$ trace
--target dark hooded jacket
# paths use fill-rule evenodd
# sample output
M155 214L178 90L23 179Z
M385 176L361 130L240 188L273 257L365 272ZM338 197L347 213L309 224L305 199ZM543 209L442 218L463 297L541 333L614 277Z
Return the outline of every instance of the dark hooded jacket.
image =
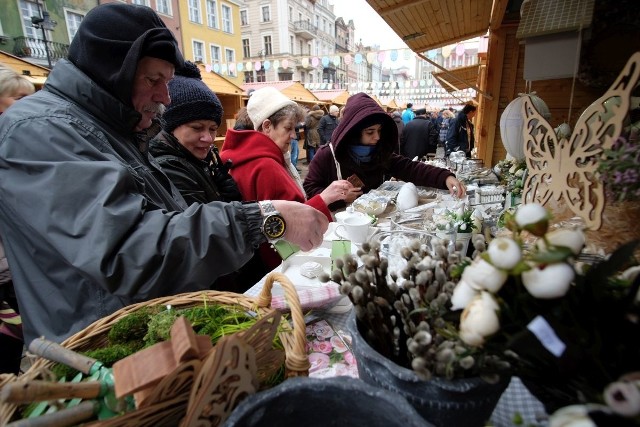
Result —
M475 145L474 130L474 126L463 111L457 113L455 120L449 122L449 126L446 138L446 153L447 155L455 151L463 151L467 153L467 157Z
M174 37L165 29L156 41L166 47L157 53L134 33L128 45L137 52L83 48L86 55L94 55L94 61L81 59L82 69L67 60L58 61L42 90L20 101L0 117L0 230L11 269L23 321L26 343L39 335L59 342L97 320L129 304L165 295L208 289L217 276L236 270L251 258L255 248L267 240L260 231L262 220L258 204L224 203L194 204L189 206L147 151L152 129L139 133L132 131L142 116L129 105L136 67L114 71L119 68L103 62L113 61L121 65L124 58L138 59L147 54L173 56L175 66L182 62ZM109 21L104 33L120 36L125 32L117 22L127 22L142 35L157 33L144 27L158 18L150 8L112 3L94 8L86 15L73 44L91 43L91 37L83 41L84 30L94 31L96 21ZM129 90L116 95L109 91L112 72L123 73L123 86ZM92 69L99 77L90 78L83 69Z
M304 183L304 187L308 197L319 194L334 181L339 179L337 164L339 165L342 179L346 179L354 173L364 182L363 192L367 192L380 186L386 178L391 177L418 185L446 189L446 177L454 175L449 170L435 167L419 162L415 162L403 156L393 153L398 137L397 127L393 119L369 96L359 92L348 99L343 117L335 131L332 142L319 148L311 163ZM362 130L374 124L382 124L381 138L370 162L358 164L350 156L349 145L359 144ZM329 207L333 210L344 206L344 202L336 202ZM334 148L335 158L332 152L330 146Z
M187 204L198 203L207 203L213 201L241 201L242 197L232 177L225 171L217 171L213 165L211 153L205 160L200 160L194 156L171 134L163 130L150 142L150 152L183 196Z
M420 158L424 156L428 153L435 153L438 142L438 133L431 120L423 115L416 115L416 117L405 125L400 138L400 153L405 156L411 159L417 156Z

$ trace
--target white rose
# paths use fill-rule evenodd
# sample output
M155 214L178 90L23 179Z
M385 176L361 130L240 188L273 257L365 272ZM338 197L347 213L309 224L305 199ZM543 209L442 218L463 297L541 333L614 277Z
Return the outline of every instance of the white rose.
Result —
M457 284L451 296L452 310L457 310L466 308L469 303L480 293L473 288L465 281L461 279Z
M604 391L604 399L606 404L616 413L625 417L635 417L640 415L640 383L637 385L632 382L619 381L609 384Z
M570 265L564 263L548 264L542 268L536 267L522 273L522 281L526 289L532 296L542 299L550 299L562 297L566 294L570 287L571 283L576 273Z
M498 316L499 306L491 294L487 292L480 292L467 306L461 315L460 328L460 337L462 341L471 346L481 346L485 343L485 338L493 334L499 330L499 320Z
M461 231L465 232L467 229L467 225L464 221L463 223L461 223L459 227Z
M596 424L591 419L588 414L588 409L583 405L572 405L560 409L553 413L549 419L549 427L596 427Z
M524 174L524 169L520 169L516 171L515 174L516 177L522 177Z
M567 229L557 229L547 233L544 237L552 246L566 247L570 249L574 255L578 255L583 249L585 242L585 237L583 232L579 230ZM536 244L540 250L545 250L546 246L544 239L538 239Z
M472 287L477 290L485 290L493 293L498 292L507 279L508 275L505 271L499 269L481 258L477 258L473 263L465 268L463 273L461 279L465 281Z
M510 167L509 172L509 173L514 174L516 171L517 166L515 163L514 165Z
M520 246L512 239L505 237L499 237L492 240L489 245L487 251L493 265L498 268L508 270L514 268L522 258L522 254Z
M547 219L547 212L545 208L539 204L536 203L522 204L517 210L515 216L515 221L521 228L525 228L527 226L536 224L546 219Z

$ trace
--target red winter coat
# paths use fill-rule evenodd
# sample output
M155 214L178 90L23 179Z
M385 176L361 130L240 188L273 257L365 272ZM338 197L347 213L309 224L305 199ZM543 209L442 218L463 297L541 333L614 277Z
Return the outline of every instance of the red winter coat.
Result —
M265 135L257 131L247 130L238 131L234 130L227 130L222 150L220 154L223 161L231 160L233 165L230 171L238 186L244 201L263 200L285 200L301 202L313 207L323 212L328 219L332 222L331 211L318 194L307 201L305 196L293 178L289 175L283 154L275 142ZM260 248L263 261L272 269L279 265L282 260L269 244L263 244Z

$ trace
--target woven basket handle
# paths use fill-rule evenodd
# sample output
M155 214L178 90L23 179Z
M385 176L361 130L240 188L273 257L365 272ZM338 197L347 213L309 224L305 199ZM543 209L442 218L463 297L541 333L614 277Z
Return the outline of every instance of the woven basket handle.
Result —
M308 371L310 367L308 356L306 352L306 326L299 298L295 287L287 276L277 272L273 272L266 276L265 282L260 294L257 299L258 307L269 308L271 304L273 282L278 282L284 290L286 299L291 312L291 316L293 323L293 329L292 334L280 334L286 349L288 348L286 355L285 365L288 371L287 376L308 376Z

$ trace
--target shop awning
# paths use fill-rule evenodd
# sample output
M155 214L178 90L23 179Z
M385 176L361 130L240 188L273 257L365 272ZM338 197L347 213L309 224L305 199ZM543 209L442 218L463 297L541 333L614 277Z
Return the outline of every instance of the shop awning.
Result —
M367 0L368 4L386 21L395 33L415 52L422 52L486 34L489 28L494 0L449 0L445 1L433 0ZM507 0L496 0L498 4Z
M203 82L213 91L217 94L236 95L243 97L244 91L243 89L224 77L214 72L207 72L204 65L200 64L199 66Z
M350 95L347 90L312 90L311 92L321 101L338 105L345 105Z
M50 70L45 67L31 63L20 58L3 51L0 51L0 63L12 69L19 74L22 75L30 81L39 89L43 86L49 74Z
M478 82L479 65L470 65L472 66L461 67L445 71L433 72L433 76L447 92L451 93L459 90L476 87Z
M252 89L256 90L261 88L270 86L277 89L290 99L299 103L314 105L312 104L323 104L324 102L320 101L311 91L307 89L298 81L274 81L272 82L244 83L242 86L246 96Z

